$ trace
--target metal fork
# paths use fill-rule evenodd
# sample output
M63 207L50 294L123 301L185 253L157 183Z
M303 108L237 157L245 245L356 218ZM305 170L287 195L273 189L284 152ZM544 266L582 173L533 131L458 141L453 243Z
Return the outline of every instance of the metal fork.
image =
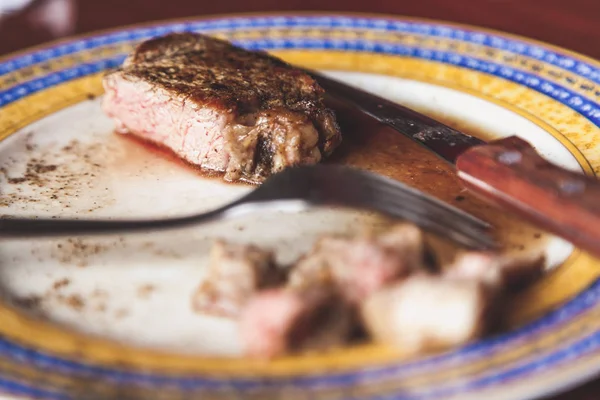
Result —
M174 218L139 220L50 219L5 217L0 220L0 236L5 238L103 234L171 229L235 217L253 212L276 209L295 212L318 206L340 206L375 211L394 217L410 221L426 230L442 236L468 248L481 249L494 248L496 244L489 234L490 225L471 215L397 181L373 173L342 166L322 165L289 168L272 176L250 193L229 204L205 213Z

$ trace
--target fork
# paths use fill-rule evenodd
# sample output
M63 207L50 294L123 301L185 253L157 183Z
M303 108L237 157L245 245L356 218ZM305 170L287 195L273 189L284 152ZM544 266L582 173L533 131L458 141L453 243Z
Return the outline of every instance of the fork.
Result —
M412 222L425 230L447 238L467 248L480 249L495 248L496 244L490 235L491 225L467 213L397 181L371 172L343 166L315 165L288 168L282 172L273 175L253 191L226 205L205 213L172 218L139 220L99 219L51 219L12 217L3 217L0 221L0 238L28 238L50 236L105 234L140 231L151 231L177 228L219 220L232 218L259 211L277 209L283 211L299 212L317 206L336 206L375 211L394 218L399 218Z

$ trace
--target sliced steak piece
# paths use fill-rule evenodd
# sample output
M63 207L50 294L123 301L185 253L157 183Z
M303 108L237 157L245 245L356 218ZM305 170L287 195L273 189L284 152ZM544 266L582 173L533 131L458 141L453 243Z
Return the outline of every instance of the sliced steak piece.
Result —
M519 289L531 283L537 279L543 274L545 262L545 258L543 254L530 254L519 257L512 255L507 255L473 251L460 254L456 259L453 264L446 268L444 274L447 278L456 279L464 279L477 280L496 290L514 290Z
M448 280L440 277L416 274L391 286L384 288L370 296L361 305L361 316L369 333L375 340L395 346L409 354L413 354L429 350L447 348L464 344L478 337L484 332L487 320L486 315L491 299L486 293L485 286L478 281L456 280Z
M423 235L419 228L409 223L397 226L385 234L376 237L368 236L349 239L334 237L325 237L320 240L310 254L304 257L293 269L290 274L289 283L294 288L310 287L321 282L333 282L350 302L356 302L385 285L405 276L421 267L423 262Z
M284 272L275 266L273 252L266 251L252 245L242 245L227 243L218 240L212 247L207 276L193 295L192 300L193 308L198 312L229 317L237 317L249 298L258 290L275 286L284 281Z
M280 288L267 290L260 292L253 297L241 315L239 331L246 354L251 357L267 359L298 351L321 350L341 346L347 343L355 321L353 313L332 287L327 285L310 287L306 290L296 290L288 288Z
M270 175L289 166L316 163L333 151L342 140L334 113L323 104L324 91L309 75L264 52L247 51L224 41L194 33L177 33L146 41L139 45L120 68L107 74L103 81L106 94L103 100L103 110L116 121L118 132L129 132L143 139L167 148L186 161L207 171L224 172L226 181L242 180L260 182Z

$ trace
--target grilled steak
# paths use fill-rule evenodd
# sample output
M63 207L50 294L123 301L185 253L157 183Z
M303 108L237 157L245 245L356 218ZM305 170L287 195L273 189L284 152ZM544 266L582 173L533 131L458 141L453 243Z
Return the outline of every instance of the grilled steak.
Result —
M266 53L246 51L225 41L194 33L178 33L146 41L139 45L120 68L107 74L103 82L106 94L103 101L104 111L115 120L119 132L128 132L169 149L186 161L208 171L224 172L226 180L244 180L259 183L271 174L293 165L317 163L335 149L342 140L333 112L324 105L322 88L307 74Z
M487 319L486 315L492 299L486 292L485 286L480 282L468 280L454 280L422 274L416 274L404 280L382 289L368 297L361 305L361 314L367 329L374 339L397 346L407 353L412 353L461 345L473 340L485 331Z
M545 261L545 256L542 254L529 254L520 257L483 252L470 251L459 255L453 263L443 272L446 277L451 279L474 280L482 282L491 289L512 291L524 287L538 279L543 274Z
M325 282L330 282L337 286L347 300L354 303L389 283L401 278L422 267L424 255L423 236L419 228L411 224L401 224L382 235L374 237L370 236L352 238L324 237L317 244L311 253L304 257L294 268L290 273L289 284L296 288L308 287Z
M324 236L311 251L288 271L275 266L273 253L250 245L229 244L218 240L212 251L208 277L194 295L194 304L197 311L238 318L239 334L246 356L268 359L299 351L328 349L350 343L356 335L392 345L412 354L462 345L475 339L503 322L498 310L507 291L531 282L542 273L544 257L538 254L509 255L487 252L465 251L451 263L442 263L441 270L427 271L424 267L426 247L423 232L413 224L398 224L384 233L360 235L354 237Z
M207 275L192 297L192 304L196 311L220 316L237 317L249 299L256 291L274 286L283 282L284 278L283 272L276 267L272 253L250 245L241 245L217 241L211 249L210 262Z
M270 358L301 350L322 350L343 345L347 342L354 326L354 314L348 305L342 300L333 287L325 285L298 290L287 287L262 291L253 296L244 310L240 318L240 335L246 354L256 358Z

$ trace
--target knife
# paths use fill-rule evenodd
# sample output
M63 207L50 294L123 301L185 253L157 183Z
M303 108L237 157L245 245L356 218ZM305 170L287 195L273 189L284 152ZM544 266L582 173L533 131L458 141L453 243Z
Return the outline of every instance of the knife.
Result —
M487 143L482 140L454 129L411 109L376 95L312 71L307 71L329 95L344 103L355 107L380 122L389 126L430 150L449 163L453 165L462 183L473 193L502 208L518 214L532 223L564 239L600 258L600 182L594 178L566 170L541 157L532 145L517 136L512 136Z

